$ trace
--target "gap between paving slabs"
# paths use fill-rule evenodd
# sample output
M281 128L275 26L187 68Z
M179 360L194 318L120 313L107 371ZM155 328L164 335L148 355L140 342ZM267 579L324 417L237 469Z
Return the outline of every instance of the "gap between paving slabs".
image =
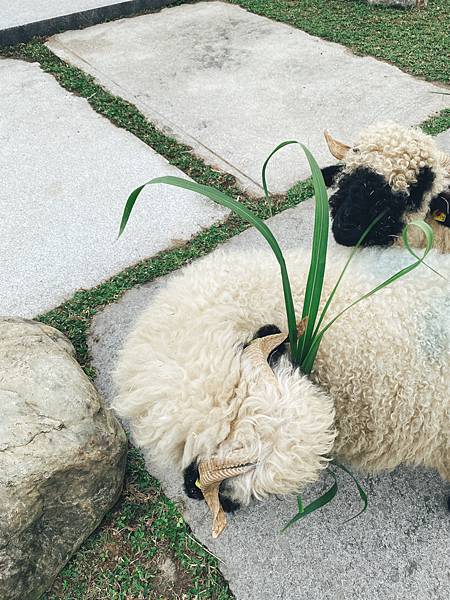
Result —
M95 375L91 367L86 342L86 335L93 317L104 305L117 301L125 291L137 285L148 282L179 268L188 262L209 252L223 242L244 230L248 226L235 217L230 217L225 223L215 225L196 236L181 247L165 251L122 272L94 289L77 292L69 301L37 318L66 333L75 345L80 363L91 378ZM63 87L88 99L94 110L108 117L113 123L130 131L198 182L216 186L234 196L242 195L231 176L219 172L204 164L202 160L192 155L189 148L169 138L160 132L141 115L137 109L128 103L109 94L78 69L64 64L39 42L35 41L8 52L18 58L29 60L37 60L45 71L53 74ZM308 181L299 183L290 190L284 199L278 199L274 207L275 214L311 196L312 188ZM444 125L450 118L450 114L431 117L421 125L424 130L434 134L446 129L450 124ZM248 204L264 218L270 216L266 204L258 204L247 199ZM133 462L127 476L134 480L139 469L139 455L133 455ZM169 506L178 519L182 519L174 505L159 492L158 502ZM231 597L225 582L215 581L221 598ZM189 545L191 540L186 525L182 524L181 543ZM217 562L203 550L207 567L217 569ZM158 486L157 482L149 476L147 485ZM167 532L162 532L161 539L166 537Z

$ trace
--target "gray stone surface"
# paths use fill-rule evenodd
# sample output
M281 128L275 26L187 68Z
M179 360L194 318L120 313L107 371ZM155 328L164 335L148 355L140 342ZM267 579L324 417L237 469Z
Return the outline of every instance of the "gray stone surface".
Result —
M429 92L442 89L403 73L395 67L368 57L356 57L345 47L316 38L294 28L245 11L239 7L219 2L207 2L164 9L160 12L57 35L50 39L48 45L56 54L92 74L111 91L131 101L152 121L191 146L210 163L236 175L244 187L261 195L261 167L266 157L278 143L287 139L299 139L311 149L322 166L333 162L321 134L326 127L336 135L349 143L362 128L375 121L390 119L406 124L417 124L436 111L450 104L450 97ZM291 185L309 174L307 164L298 146L284 149L268 169L270 188L276 192L286 191Z
M67 30L86 27L112 19L139 13L148 10L156 10L171 3L172 0L75 0L38 0L22 0L18 2L11 2L11 0L0 0L0 45L7 45L16 44L30 39L34 36L45 36Z
M117 0L75 0L38 0L20 0L20 2L12 2L9 0L0 0L0 29L5 29L11 27L61 16L78 11L78 12L109 5L118 4Z
M120 218L128 195L136 187L155 176L168 175L186 176L130 133L118 128L92 110L87 101L64 90L51 75L43 73L37 65L6 59L0 60L0 153L1 173L0 204L2 215L0 286L0 313L29 317L57 305L72 295L79 288L92 287L128 266L171 246L175 240L186 240L200 230L223 218L228 212L194 193L163 186L147 188L137 205L124 235L117 241Z
M393 472L369 478L360 477L369 494L370 509L360 518L345 524L345 519L359 510L357 491L347 477L340 476L339 496L332 505L307 519L283 535L278 532L295 512L295 499L272 499L239 511L229 521L228 527L218 540L212 540L210 533L210 514L205 504L187 499L182 491L180 478L171 473L161 472L148 461L149 471L161 480L167 494L179 503L196 537L221 559L221 569L238 600L378 600L385 598L392 600L443 600L448 597L449 584L448 557L450 549L445 494L447 487L435 473L421 469L397 469ZM115 394L110 373L114 366L118 350L135 320L167 280L163 278L150 284L130 290L117 304L109 306L95 318L90 338L90 348L98 375L97 384L107 401ZM302 245L308 252L313 218L312 201L272 218L270 224L283 248ZM248 230L222 247L228 249L262 247L265 243L254 231ZM305 499L310 501L332 483L323 480L308 489Z
M5 600L35 600L49 587L58 572L86 537L97 527L105 513L116 501L120 492L125 468L127 441L123 430L110 411L106 410L94 387L76 362L71 344L61 333L40 323L15 319L0 319L0 599Z

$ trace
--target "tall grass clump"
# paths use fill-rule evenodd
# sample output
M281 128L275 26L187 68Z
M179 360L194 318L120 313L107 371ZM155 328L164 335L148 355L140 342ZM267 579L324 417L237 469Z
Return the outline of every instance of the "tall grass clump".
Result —
M262 170L262 182L265 195L270 206L270 196L267 184L266 172L269 161L275 154L287 145L298 144L305 154L310 167L315 196L315 214L310 264L305 290L301 318L306 324L304 333L299 337L297 325L298 320L292 294L288 271L283 253L275 237L267 224L242 203L223 192L211 187L173 176L168 176L155 178L136 188L130 195L125 206L120 226L119 236L123 233L139 195L147 185L165 184L196 192L229 209L256 228L270 246L279 265L283 289L291 357L293 362L306 376L311 373L320 344L326 332L347 310L376 293L413 270L423 263L432 246L433 236L431 227L423 221L415 221L406 225L402 233L403 243L415 260L408 266L400 270L352 303L326 323L326 315L338 288L353 258L368 234L385 213L381 213L368 227L351 253L333 289L320 311L328 247L329 223L329 212L327 191L320 168L308 148L298 141L290 140L278 145L265 161ZM338 487L335 468L339 467L353 478L363 503L362 513L367 507L367 495L349 470L335 461L331 461L328 469L334 480L332 487L320 497L304 507L300 496L298 496L298 512L285 527L283 531L300 519L328 503L335 497ZM422 257L417 256L411 248L408 239L408 231L410 227L419 227L425 236L426 246Z

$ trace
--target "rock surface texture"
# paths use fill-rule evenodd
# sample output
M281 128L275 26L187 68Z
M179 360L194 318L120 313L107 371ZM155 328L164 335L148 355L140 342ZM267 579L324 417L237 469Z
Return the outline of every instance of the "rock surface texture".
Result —
M0 599L5 600L32 600L38 598L51 584L57 573L88 535L97 527L105 513L115 502L120 492L124 473L126 452L126 437L121 427L109 411L105 409L96 391L75 360L73 348L68 340L57 330L37 322L3 318L0 322L0 490Z

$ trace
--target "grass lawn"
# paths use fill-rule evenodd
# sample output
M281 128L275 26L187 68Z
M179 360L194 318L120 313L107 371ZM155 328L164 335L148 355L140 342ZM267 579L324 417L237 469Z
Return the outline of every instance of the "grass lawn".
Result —
M208 553L191 535L178 507L164 496L158 483L145 470L142 457L136 449L130 449L125 488L119 503L107 516L101 526L87 541L58 577L52 590L46 595L47 600L88 600L199 599L224 600L233 597L220 573L217 559ZM450 71L448 57L450 0L430 0L428 10L401 10L367 6L363 0L228 0L256 13L293 25L320 37L344 44L357 53L371 55L391 62L409 73L443 83L450 83ZM6 55L39 62L44 71L51 73L66 89L86 98L94 109L138 137L199 183L213 185L247 202L262 217L268 217L266 204L256 203L242 195L232 176L213 169L193 154L190 148L165 135L155 127L133 106L101 88L90 76L58 59L39 40L2 51ZM238 218L231 217L224 223L210 227L182 246L168 250L125 270L96 288L78 292L70 301L38 318L66 333L76 348L78 359L89 376L94 378L87 346L87 337L93 317L105 305L118 300L126 290L166 274L207 253L246 227ZM302 182L275 203L275 214L311 196L312 188L310 182ZM427 133L436 134L450 127L450 110L444 110L421 125Z
M369 55L392 63L404 71L429 80L450 84L450 65L449 56L450 34L450 0L429 0L427 9L400 9L369 5L363 0L226 0L233 4L237 4L253 12L294 26L316 36L345 45L358 54Z

